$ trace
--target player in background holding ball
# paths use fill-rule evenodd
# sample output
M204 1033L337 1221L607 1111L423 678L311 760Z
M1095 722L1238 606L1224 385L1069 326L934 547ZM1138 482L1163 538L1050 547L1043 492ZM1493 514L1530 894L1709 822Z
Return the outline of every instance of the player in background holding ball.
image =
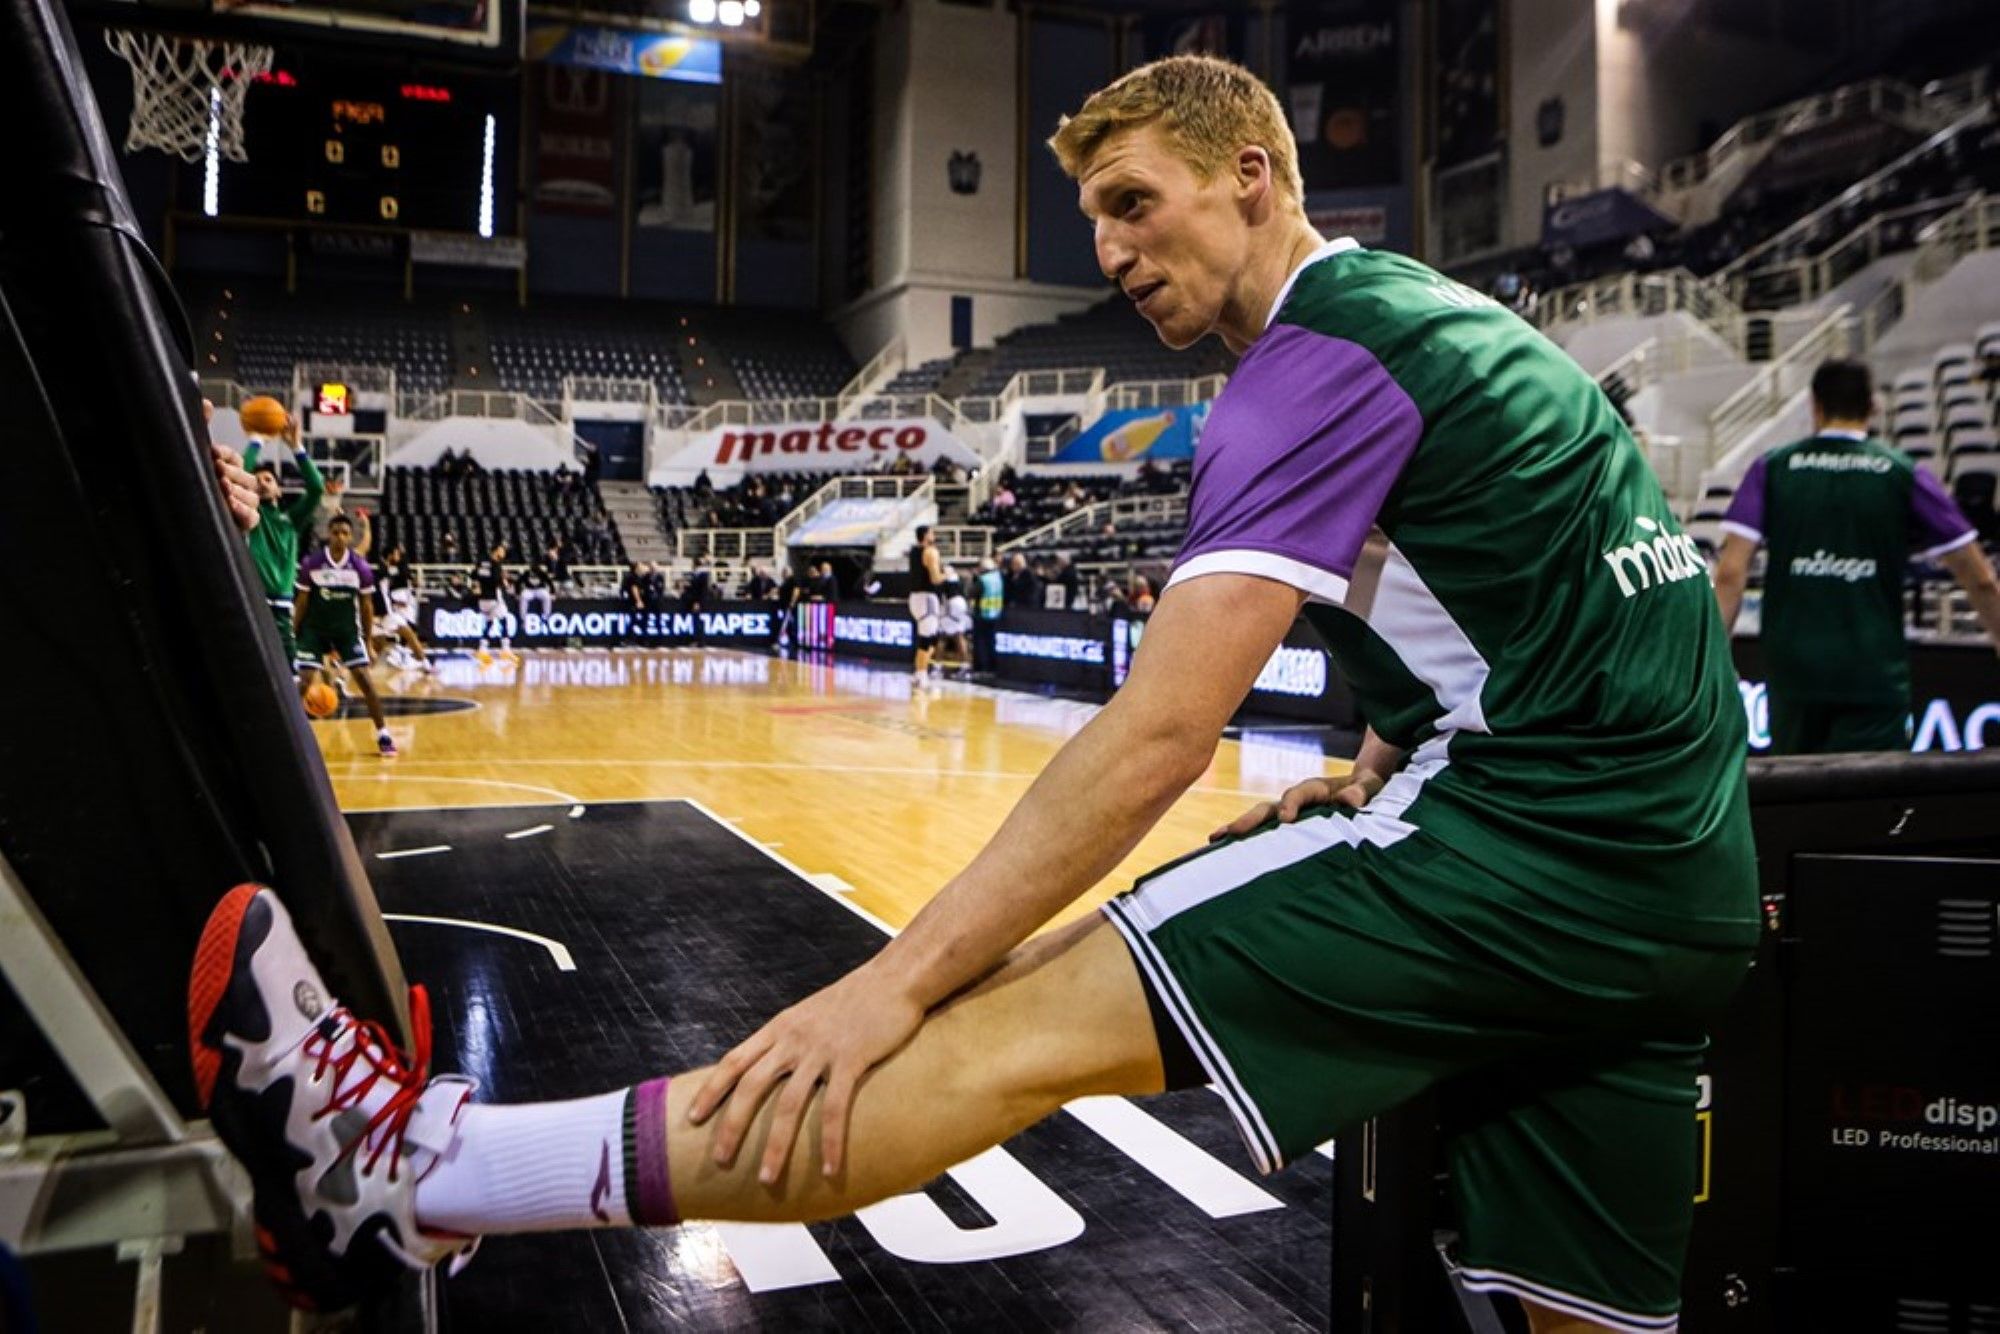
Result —
M299 566L301 532L309 533L325 492L325 481L313 462L300 447L298 423L272 398L254 398L245 402L239 413L249 440L242 463L255 479L260 505L257 524L246 534L252 560L274 620L287 664L296 662L294 594ZM279 470L285 458L291 458L305 484L302 492L287 501L279 485Z
M378 752L386 759L398 752L388 730L380 698L368 670L369 658L365 645L373 630L372 594L376 581L368 562L351 548L353 522L346 515L337 515L329 522L326 548L307 558L299 568L295 609L296 657L303 697L326 670L320 659L331 652L361 687L376 734Z

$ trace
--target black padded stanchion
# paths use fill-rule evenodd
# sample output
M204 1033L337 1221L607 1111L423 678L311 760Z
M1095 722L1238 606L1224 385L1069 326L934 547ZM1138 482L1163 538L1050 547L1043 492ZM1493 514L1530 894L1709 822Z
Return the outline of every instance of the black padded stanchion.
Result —
M11 717L0 728L0 849L182 1114L193 1114L184 993L194 945L209 908L234 883L258 878L278 887L334 986L358 1011L406 1028L401 972L294 693L244 546L219 500L192 374L185 321L134 221L63 10L54 0L0 2L0 122L12 127L7 184L0 194L0 626L7 626L4 679ZM93 1118L60 1075L43 1069L11 998L0 1004L0 1085L28 1088L37 1132L77 1128Z

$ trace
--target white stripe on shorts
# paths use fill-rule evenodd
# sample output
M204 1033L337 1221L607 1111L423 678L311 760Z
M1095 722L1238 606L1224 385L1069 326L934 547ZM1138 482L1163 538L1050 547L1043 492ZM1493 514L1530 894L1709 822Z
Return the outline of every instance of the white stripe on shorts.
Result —
M1627 1312L1502 1271L1479 1268L1460 1267L1456 1271L1466 1289L1477 1292L1504 1291L1541 1305L1631 1334L1671 1334L1679 1328L1678 1314L1651 1316Z
M1126 898L1107 901L1102 911L1125 939L1137 963L1237 1123L1238 1129L1260 1174L1269 1175L1284 1164L1283 1156L1260 1112L1225 1057L1195 1015L1168 966L1144 932L1126 916Z

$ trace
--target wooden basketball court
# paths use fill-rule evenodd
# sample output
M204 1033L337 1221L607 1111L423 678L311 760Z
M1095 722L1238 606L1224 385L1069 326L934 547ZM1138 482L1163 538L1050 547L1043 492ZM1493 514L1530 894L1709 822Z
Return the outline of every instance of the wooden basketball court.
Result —
M476 709L390 719L401 757L379 760L366 721L349 719L315 725L342 810L693 799L892 926L905 924L995 830L1041 768L1096 711L1092 704L982 686L943 683L913 697L906 672L848 662L795 661L726 650L659 650L606 653L528 653L516 664L442 658L435 678L406 672L387 679L385 692L418 700L468 700ZM1071 911L1087 912L1144 871L1200 846L1214 827L1304 776L1345 771L1344 761L1321 759L1317 729L1259 732L1221 742L1211 769L1109 879Z

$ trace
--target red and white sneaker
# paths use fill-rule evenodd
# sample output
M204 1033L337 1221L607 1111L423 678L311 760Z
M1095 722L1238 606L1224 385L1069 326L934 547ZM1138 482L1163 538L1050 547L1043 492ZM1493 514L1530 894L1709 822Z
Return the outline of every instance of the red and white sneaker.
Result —
M395 1050L378 1024L361 1020L332 999L273 891L249 883L232 890L212 912L198 947L189 989L190 1040L197 1091L219 1135L253 1180L253 1217L267 1272L293 1306L337 1311L385 1287L403 1266L422 1269L455 1256L454 1270L468 1258L478 1239L428 1233L416 1226L415 1186L452 1146L460 1113L476 1089L470 1080L448 1076L426 1079L430 1042L429 1006L422 987L411 988L414 1060Z

